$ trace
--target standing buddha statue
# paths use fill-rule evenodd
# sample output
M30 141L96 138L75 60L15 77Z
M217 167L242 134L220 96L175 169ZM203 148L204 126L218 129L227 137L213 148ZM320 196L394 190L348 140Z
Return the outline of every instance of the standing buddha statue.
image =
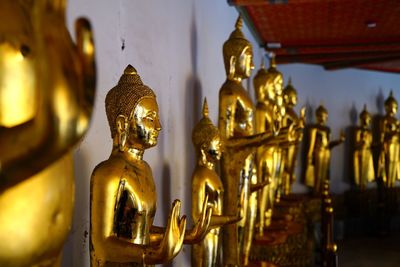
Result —
M246 265L250 251L257 209L256 191L262 187L263 183L258 183L253 162L253 155L258 146L275 144L280 138L284 139L291 137L287 131L285 135L274 136L271 132L265 132L261 134L254 134L254 128L253 124L254 110L252 101L247 91L241 84L242 80L249 77L253 68L251 43L245 38L241 30L243 20L239 17L236 23L236 28L231 34L229 38L223 45L223 56L227 79L219 91L219 121L218 125L221 135L226 141L226 147L221 159L221 178L225 189L224 208L228 215L236 216L238 208L242 219L236 224L227 225L224 229L223 236L223 261L225 266L233 266Z
M372 134L370 127L371 120L371 116L367 109L366 104L363 110L360 114L360 126L356 128L355 133L355 146L353 158L354 166L354 182L362 191L365 190L366 186L368 182L372 182L375 178L375 174L374 169L372 152L371 148L373 139Z
M94 46L90 24L86 19L79 19L76 24L76 44L72 41L65 22L65 13L66 1L44 0L28 1L0 0L0 15L3 21L0 28L0 192L0 266L60 266L63 247L71 226L74 202L74 179L72 150L88 129L93 106L95 89L95 69Z
M192 267L210 267L217 266L217 262L219 254L219 239L220 227L225 224L234 223L241 218L237 216L227 216L223 215L223 199L224 189L221 181L215 170L215 163L220 160L224 144L221 138L218 128L214 126L208 116L208 106L205 98L203 108L203 117L193 129L192 138L196 150L197 158L197 163L192 176L192 215L193 221L197 221L202 214L202 210L204 201L207 197L207 207L212 207L212 215L210 223L211 230L200 243L192 245Z
M344 142L345 138L343 131L341 133L340 140L330 141L330 128L325 125L328 117L328 111L321 104L316 111L316 115L317 123L309 127L309 145L307 155L306 175L305 180L306 185L312 187L315 194L321 194L323 185L329 178L329 167L331 150L338 145Z
M381 177L386 187L394 187L396 179L399 179L400 175L399 174L399 162L400 158L399 153L400 146L399 145L399 131L400 133L399 121L395 118L398 108L398 104L396 100L393 96L391 91L389 97L385 100L384 104L386 113L381 122L379 131L380 133L380 149L378 169L378 177Z
M282 127L282 120L285 113L285 108L283 105L282 90L283 76L276 68L275 59L271 56L270 63L270 67L266 71L263 62L253 81L254 85L255 93L257 101L255 113L255 127L257 133L270 132L278 134ZM278 196L278 188L283 172L283 164L282 149L279 143L266 147L259 147L257 151L257 169L258 179L262 181L268 181L268 185L262 189L259 199L259 218L258 231L260 235L263 235L265 227L271 223L273 205Z
M284 88L283 92L283 96L286 112L286 113L283 119L283 126L288 127L292 125L302 128L304 128L305 120L305 108L302 108L300 112L300 116L297 115L294 108L297 103L297 91L292 85L291 79L289 77L288 85ZM283 186L283 193L286 195L290 194L292 185L296 181L295 170L297 157L299 145L302 140L303 135L301 133L298 137L297 142L289 145L285 150L284 156L285 156L284 172L282 180Z
M117 85L109 91L106 97L106 112L113 141L113 147L109 159L99 164L92 173L91 181L90 216L90 248L91 266L151 266L169 261L179 253L183 243L192 243L201 241L207 231L211 216L211 208L207 207L207 199L203 203L202 211L196 224L190 231L186 231L186 217L180 217L180 200L174 201L169 216L166 228L152 226L156 210L156 190L150 166L143 159L144 151L156 145L161 126L159 119L159 112L155 94L150 88L143 84L135 69L129 65L125 70Z

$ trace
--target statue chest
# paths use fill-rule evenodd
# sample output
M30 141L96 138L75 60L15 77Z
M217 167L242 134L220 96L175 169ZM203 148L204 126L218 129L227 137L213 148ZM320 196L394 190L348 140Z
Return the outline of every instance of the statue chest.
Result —
M154 182L151 174L135 169L136 170L131 170L120 179L115 201L114 225L113 229L115 234L119 237L125 238L136 244L148 244L150 227L153 223L156 209L156 194Z

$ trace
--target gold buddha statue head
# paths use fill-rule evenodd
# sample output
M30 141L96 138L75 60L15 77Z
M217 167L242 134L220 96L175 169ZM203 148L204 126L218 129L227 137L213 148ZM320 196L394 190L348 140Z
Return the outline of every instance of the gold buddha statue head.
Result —
M365 103L363 110L360 114L359 116L361 125L367 127L370 125L371 121L371 116L367 109L367 107Z
M235 26L235 30L231 34L228 40L224 43L223 47L223 51L224 63L227 76L229 80L235 80L240 81L251 76L251 71L254 67L253 60L253 55L252 46L250 42L245 38L241 30L243 23L242 19L239 15Z
M295 88L293 86L291 80L291 78L289 78L287 86L284 88L283 93L283 97L285 105L292 108L297 104L297 92Z
M398 105L397 100L393 97L393 93L391 90L389 97L385 100L384 104L386 113L391 116L393 116L397 113Z
M208 100L204 99L203 110L203 116L201 120L197 123L193 130L192 135L192 141L195 147L198 157L202 157L208 162L214 162L218 161L221 157L222 152L223 144L220 133L217 127L213 125L212 121L208 118L208 108L207 101Z
M142 150L156 145L159 132L161 129L158 106L156 101L156 97L151 88L143 84L135 68L130 65L128 65L116 86L109 91L105 99L107 117L111 131L111 135L114 141L114 146L118 146L119 150L123 152L125 148L133 148Z
M326 108L322 105L320 105L316 110L316 115L317 123L324 125L326 122L328 118L328 112Z
M269 90L274 90L275 92L276 97L278 96L282 96L283 82L283 76L281 72L277 70L276 66L275 57L276 56L272 55L270 57L270 65L267 71L267 75L266 86L269 87L273 87L270 89L266 89Z
M268 71L265 69L264 65L264 61L263 59L260 68L256 74L253 80L254 90L255 88L255 94L257 101L262 102L266 100L273 101L275 100L275 88L272 86L267 86L267 82L269 77Z

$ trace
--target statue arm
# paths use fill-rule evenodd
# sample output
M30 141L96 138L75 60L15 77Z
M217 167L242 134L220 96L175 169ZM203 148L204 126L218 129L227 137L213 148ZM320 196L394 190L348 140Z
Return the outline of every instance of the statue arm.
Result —
M345 141L345 135L343 129L340 133L340 138L337 140L331 141L329 144L329 149L333 149L334 147L339 145Z
M312 161L312 156L314 151L316 139L317 129L313 127L314 128L310 128L309 139L309 147L307 155L307 159L310 165Z
M236 103L236 99L233 95L229 95L221 96L220 94L219 111L219 117L218 126L221 136L228 138L232 137L234 133L234 123L235 115Z

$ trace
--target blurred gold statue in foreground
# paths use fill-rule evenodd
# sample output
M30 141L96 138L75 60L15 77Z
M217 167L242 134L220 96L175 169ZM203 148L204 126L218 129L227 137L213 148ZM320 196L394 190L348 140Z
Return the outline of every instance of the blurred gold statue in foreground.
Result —
M106 111L113 141L113 148L109 159L99 164L93 172L91 180L91 217L90 238L91 266L147 266L166 262L175 257L184 243L200 242L207 232L211 216L211 208L207 208L207 199L205 199L198 221L194 228L190 231L185 232L186 226L186 217L180 218L180 201L176 200L172 205L166 229L153 226L153 221L156 210L156 192L151 169L143 159L143 154L145 150L156 145L159 132L161 128L158 107L155 94L150 88L143 84L135 69L129 65L125 70L117 85L108 92L106 99Z
M292 85L290 77L288 84L283 91L283 95L286 111L286 113L283 119L283 127L289 127L293 125L300 128L304 128L305 120L305 108L303 107L300 112L300 117L295 113L294 107L297 103L297 94L296 89ZM285 157L284 172L282 180L283 188L283 193L286 195L290 194L292 184L296 181L295 170L298 151L300 143L302 140L303 135L301 132L298 137L297 142L290 145L286 148L284 153Z
M325 181L329 179L329 169L331 149L344 142L345 138L343 131L341 132L339 140L331 141L330 143L330 128L325 125L328 117L328 111L321 104L316 111L316 115L317 123L311 126L309 130L309 146L307 154L307 161L305 182L307 186L312 187L315 194L321 194L323 185L324 185Z
M86 19L79 19L76 24L76 46L72 41L65 23L65 1L40 0L32 1L23 1L5 0L0 2L0 15L3 22L0 26L0 205L0 266L59 266L64 243L70 228L73 214L74 182L72 148L82 137L88 128L94 100L95 82L94 47L90 25Z
M204 200L208 197L208 207L212 208L213 213L210 224L213 229L206 235L203 241L198 244L194 244L192 248L192 266L201 267L210 267L217 266L220 226L231 223L235 223L239 220L239 216L223 216L223 199L224 189L219 177L215 170L215 163L219 161L223 148L223 142L221 139L218 128L214 126L208 116L208 107L205 99L203 109L203 117L193 130L192 139L196 150L197 158L197 164L192 177L192 213L193 221L197 221L202 214Z
M252 53L252 47L241 31L242 21L239 16L235 29L223 46L223 56L227 79L220 89L219 96L219 121L218 125L221 135L226 141L226 147L221 159L221 179L225 188L224 209L227 215L236 216L238 211L242 219L236 224L227 225L223 231L223 262L225 266L233 266L246 265L249 256L257 210L257 190L261 188L263 184L257 181L256 171L253 161L253 155L259 146L275 144L281 138L286 138L290 135L273 136L271 132L265 132L261 134L255 135L253 126L254 108L252 101L248 93L241 84L242 80L249 77L253 68Z
M381 122L379 131L380 133L380 151L378 169L378 177L381 177L386 187L394 187L396 179L400 178L399 174L400 170L399 162L400 158L399 154L400 152L399 137L400 131L399 122L396 117L396 115L398 108L398 104L396 100L393 96L391 91L389 96L386 100L384 104L386 113Z
M371 146L373 141L372 134L370 127L371 120L371 116L367 110L366 104L363 110L360 115L360 126L356 128L355 133L355 139L354 162L354 175L355 183L361 190L365 190L368 182L372 182L375 178L375 175L373 161L372 150Z

